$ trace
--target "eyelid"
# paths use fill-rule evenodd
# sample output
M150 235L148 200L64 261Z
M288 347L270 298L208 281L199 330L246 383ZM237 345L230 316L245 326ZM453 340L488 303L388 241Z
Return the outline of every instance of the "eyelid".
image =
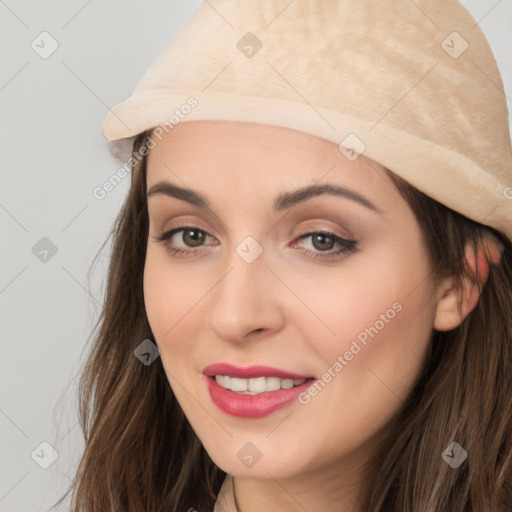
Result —
M161 234L166 234L171 231L176 230L180 228L186 229L187 228L196 228L202 231L206 234L217 239L220 238L215 234L211 232L213 231L216 233L214 229L206 228L204 224L201 220L196 217L190 219L186 217L181 217L177 220L173 220L169 228L164 229L163 227L157 231ZM164 222L162 226L166 223ZM159 223L155 222L157 224Z
M308 225L307 227L300 229L298 234L293 237L298 238L306 234L310 234L313 232L322 232L331 233L347 241L355 241L354 237L347 230L343 230L340 234L340 230L332 227L325 226L325 221L317 221L316 220L317 224Z
M176 227L186 224L185 227L196 227L204 231L218 239L225 233L231 231L230 227L223 222L213 211L209 210L198 213L195 211L197 207L189 205L182 206L178 209L168 204L164 199L161 203L157 199L161 196L155 195L155 201L149 214L150 220L161 233L167 232ZM167 225L171 227L163 229Z
M159 236L153 236L154 239L158 241L167 241L169 240L178 233L182 232L188 229L196 229L202 232L207 236L211 238L217 239L218 238L211 234L208 230L204 229L197 225L193 224L189 224L185 223L186 224L178 224L170 228L165 230L161 230Z

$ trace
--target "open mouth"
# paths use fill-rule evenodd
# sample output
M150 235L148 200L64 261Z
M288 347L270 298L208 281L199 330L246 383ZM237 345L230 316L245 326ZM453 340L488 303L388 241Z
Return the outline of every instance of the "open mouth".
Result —
M216 381L218 385L227 390L235 393L253 395L263 394L275 391L292 389L314 379L315 378L289 379L287 378L283 379L278 377L266 376L256 377L247 379L222 375L215 375L208 378Z
M305 392L316 378L312 377L304 377L295 379L272 376L262 376L252 377L247 379L218 374L203 375L210 396L214 404L227 414L234 416L253 419L263 417L289 405L293 404L301 393ZM296 378L300 375L291 375Z

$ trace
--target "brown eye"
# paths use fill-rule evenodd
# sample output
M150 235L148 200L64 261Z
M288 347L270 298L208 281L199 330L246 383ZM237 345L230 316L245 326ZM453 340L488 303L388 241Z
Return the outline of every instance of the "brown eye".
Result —
M312 235L312 240L313 246L317 249L321 251L326 251L332 249L335 243L334 238L330 236L326 233L320 233Z
M184 243L188 246L193 247L198 247L204 243L205 236L204 232L196 228L188 228L183 230L182 239Z
M214 239L213 237L203 230L195 226L183 225L174 228L158 236L153 236L154 239L159 242L163 242L167 250L172 254L178 256L193 255L203 250L202 247L208 237Z
M303 234L299 237L298 241L304 241L309 238L310 249L303 249L303 254L317 258L334 258L349 254L356 251L358 242L354 240L349 240L341 237L333 233L321 231L316 231ZM298 242L294 242L294 247Z

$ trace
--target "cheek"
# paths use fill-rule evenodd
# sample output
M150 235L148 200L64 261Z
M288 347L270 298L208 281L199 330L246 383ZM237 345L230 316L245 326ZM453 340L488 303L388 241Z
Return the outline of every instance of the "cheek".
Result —
M370 347L371 340L378 353L378 346L415 345L415 340L431 330L433 322L433 304L427 298L434 293L425 277L428 273L428 265L419 256L414 260L399 255L398 251L389 250L371 258L362 255L353 259L353 264L347 260L347 270L334 271L314 274L305 272L294 277L294 291L303 304L296 303L294 313L291 302L289 310L294 322L299 322L308 334L304 337L323 357L325 363L333 362L333 358L349 349L354 339L363 347Z
M340 272L339 277L334 276L318 281L304 276L296 281L301 283L300 296L307 297L307 303L321 322L310 315L308 323L304 323L305 329L309 325L307 337L326 366L334 363L339 355L347 354L348 365L360 368L359 375L367 376L369 367L381 368L388 365L384 373L394 379L400 379L400 375L405 375L412 366L417 373L432 331L434 315L433 291L428 277L429 267L420 245L414 251L410 248L407 255L403 254L391 243L386 249L370 258L361 254L350 268L350 272ZM395 376L392 371L404 363L408 365Z
M171 338L177 329L188 323L181 320L194 313L202 298L210 287L207 282L199 283L192 270L186 265L175 265L171 268L168 257L165 253L157 248L148 248L144 270L143 288L146 313L152 330L157 342L162 343Z
M303 397L304 403L309 400L312 407L319 411L332 411L338 418L338 427L342 423L345 430L342 442L368 437L380 430L398 412L420 376L432 331L434 313L433 302L428 302L432 291L427 280L418 286L414 276L422 275L422 268L400 267L400 272L389 273L390 267L374 266L373 270L368 268L359 274L355 272L348 276L338 285L323 285L320 292L309 295L311 307L318 315L336 334L330 333L320 323L310 324L306 336L324 372L319 377L321 381L309 397ZM385 278L379 279L386 269ZM318 337L318 332L328 333Z
M146 312L153 333L158 340L162 335L171 325L169 315L174 309L168 306L176 301L176 289L171 286L164 266L148 249L144 270L143 287Z
M143 279L144 301L149 324L154 336L154 340L160 351L161 360L170 385L183 410L188 412L187 394L183 392L183 387L191 389L189 379L193 372L191 355L195 348L194 340L198 339L197 329L201 323L190 321L196 313L201 310L201 297L208 288L205 284L204 290L199 289L197 284L184 266L171 269L165 252L151 247L147 252Z

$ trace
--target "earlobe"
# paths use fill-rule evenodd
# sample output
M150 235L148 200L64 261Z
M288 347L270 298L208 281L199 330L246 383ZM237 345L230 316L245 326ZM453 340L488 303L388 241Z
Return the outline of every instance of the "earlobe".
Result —
M496 264L500 262L503 245L494 235L489 234L476 254L474 248L468 244L466 248L466 265L472 273L473 279L469 276L464 276L461 290L457 286L456 280L452 277L445 279L439 287L439 294L433 328L440 331L452 330L461 324L477 304L482 290L486 284L489 274L489 264Z

